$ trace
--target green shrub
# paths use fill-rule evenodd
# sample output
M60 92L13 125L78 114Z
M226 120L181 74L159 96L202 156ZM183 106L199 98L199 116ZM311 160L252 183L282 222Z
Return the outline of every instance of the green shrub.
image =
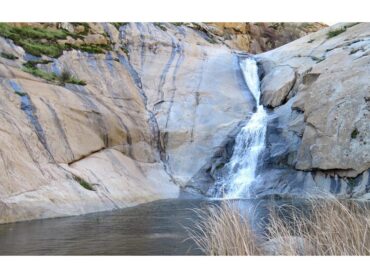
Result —
M359 24L361 22L354 22L352 23L348 23L350 24L346 25L346 28L350 28L354 26Z
M28 62L23 65L23 71L24 71L33 75L37 77L39 77L48 81L56 81L58 77L57 76L55 73L50 73L42 70L38 68L33 64Z
M332 38L346 31L347 27L346 26L344 27L332 30L327 33L327 38Z
M153 24L155 25L155 26L159 28L163 31L167 31L167 28L166 27L162 25L162 23L157 22Z
M11 26L5 23L1 23L4 25L7 25L10 33L15 34L23 38L36 39L45 39L50 40L65 39L69 33L67 31L58 29L36 28L38 27L25 26L19 27Z
M111 47L108 45L93 45L83 44L79 46L70 44L66 43L68 44L65 44L65 49L68 50L74 49L84 51L82 52L86 52L96 54L100 54L104 53L109 50L111 50Z
M58 30L43 28L32 27L28 26L16 27L6 23L0 23L0 36L10 39L17 45L23 47L26 52L38 57L42 55L46 55L52 57L59 57L63 52L64 47L56 42L59 39L65 39L69 33L64 30Z
M23 65L23 70L33 75L54 83L64 86L67 83L80 85L85 86L86 82L75 77L68 71L64 69L60 75L56 75L55 73L50 73L40 69L37 66L37 62L33 62L29 61ZM42 60L41 63L44 61L46 60Z
M358 129L356 128L352 131L351 136L352 139L358 138L357 137L359 133Z
M79 177L75 176L74 175L74 179L84 188L88 190L95 191L92 185L83 179Z
M346 181L348 186L352 189L356 186L356 179L354 178L347 178Z
M65 39L69 33L67 31L54 29L40 28L28 26L17 27L6 23L0 23L0 35L9 38L16 41L23 39L45 39L50 40Z
M27 93L19 91L15 91L14 93L22 97L27 95Z
M61 82L62 83L64 84L65 83L69 80L70 80L72 76L70 72L64 69L61 74L59 78Z
M181 26L185 23L183 22L172 22L170 23L176 26Z
M46 55L50 57L56 57L54 58L61 56L63 52L63 46L56 44L50 43L52 44L46 44L35 41L28 40L24 40L21 45L27 53L28 53L37 57L39 57L42 55Z
M58 76L58 81L59 81L61 85L65 85L67 83L75 84L80 85L86 85L86 82L78 79L71 74L68 70L64 69L61 74L62 75Z
M127 25L129 23L127 22L109 22L118 30L119 30L121 26Z
M74 84L84 86L88 84L85 81L77 79L76 77L72 76L71 77L69 80L68 79L66 83Z
M81 34L74 34L62 29L53 29L30 27L31 26L16 27L6 23L0 23L0 36L10 39L17 45L21 46L28 53L37 57L41 57L42 54L51 57L56 58L62 55L64 50L68 50L75 49L90 53L105 53L105 51L111 50L111 46L107 45L91 45L83 44L79 46L66 43L67 44L59 44L57 40L65 39L69 36L76 38L83 38L82 34L87 34L89 29L88 23L72 23L75 25L82 25L85 27L85 31Z
M105 53L106 47L107 46L99 45L84 45L84 44L78 47L75 47L75 49L78 49L85 52L98 54L103 53Z
M14 60L18 59L18 57L10 53L5 52L1 52L0 55L2 57L10 60Z
M39 64L46 64L54 62L51 60L47 60L41 59L43 60L27 61L24 65L24 66L29 67L34 67Z

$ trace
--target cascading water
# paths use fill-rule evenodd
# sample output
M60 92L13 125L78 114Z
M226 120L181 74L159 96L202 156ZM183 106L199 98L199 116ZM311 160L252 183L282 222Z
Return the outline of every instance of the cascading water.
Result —
M258 73L258 67L256 61L252 58L248 58L241 61L240 65L242 70L245 81L248 87L255 99L257 107L256 112L252 114L249 120L236 137L235 144L232 156L230 160L225 166L227 170L227 175L218 182L218 197L231 198L246 198L250 197L250 188L257 178L257 174L258 159L265 146L265 139L267 124L267 114L264 108L260 103L260 97L261 93L260 88L260 83Z

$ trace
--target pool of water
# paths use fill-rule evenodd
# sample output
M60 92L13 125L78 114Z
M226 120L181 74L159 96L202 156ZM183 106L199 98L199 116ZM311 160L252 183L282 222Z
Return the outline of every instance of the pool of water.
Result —
M96 213L71 217L38 220L0 225L0 255L203 255L190 238L185 227L190 227L197 222L197 216L193 209L197 208L204 209L209 206L223 201L212 200L181 198L182 199L161 200L129 208L107 212ZM261 200L237 200L240 210L252 215L251 219L257 229L261 221L266 214L266 209L273 201Z

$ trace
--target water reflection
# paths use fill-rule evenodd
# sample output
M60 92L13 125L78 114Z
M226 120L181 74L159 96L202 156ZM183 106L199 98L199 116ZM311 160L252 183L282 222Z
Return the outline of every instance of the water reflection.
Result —
M202 253L188 237L185 227L190 227L198 220L193 208L205 209L211 205L219 204L223 201L217 200L191 199L173 199L158 201L130 208L108 212L98 213L80 216L32 221L0 225L0 255L7 255L201 255ZM287 202L262 200L234 200L242 212L248 214L257 232L261 232L270 206L278 206Z

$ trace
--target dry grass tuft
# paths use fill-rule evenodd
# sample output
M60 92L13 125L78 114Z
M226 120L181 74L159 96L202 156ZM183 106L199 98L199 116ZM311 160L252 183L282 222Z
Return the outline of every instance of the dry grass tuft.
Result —
M303 213L291 205L278 208L271 208L263 234L255 234L246 215L241 215L237 206L229 203L209 208L205 211L197 210L200 220L190 232L191 237L205 254L210 255L329 255L339 256L346 255L370 255L370 209L363 204L350 201L339 201L335 199L327 200L310 200L308 206L309 212Z
M195 223L195 227L189 230L190 238L194 240L200 249L205 253L209 255L259 255L261 251L257 244L258 239L257 239L247 218L239 213L236 207L231 203L226 203L221 206L216 205L208 208L204 211L200 209L195 210L199 218L199 222Z

